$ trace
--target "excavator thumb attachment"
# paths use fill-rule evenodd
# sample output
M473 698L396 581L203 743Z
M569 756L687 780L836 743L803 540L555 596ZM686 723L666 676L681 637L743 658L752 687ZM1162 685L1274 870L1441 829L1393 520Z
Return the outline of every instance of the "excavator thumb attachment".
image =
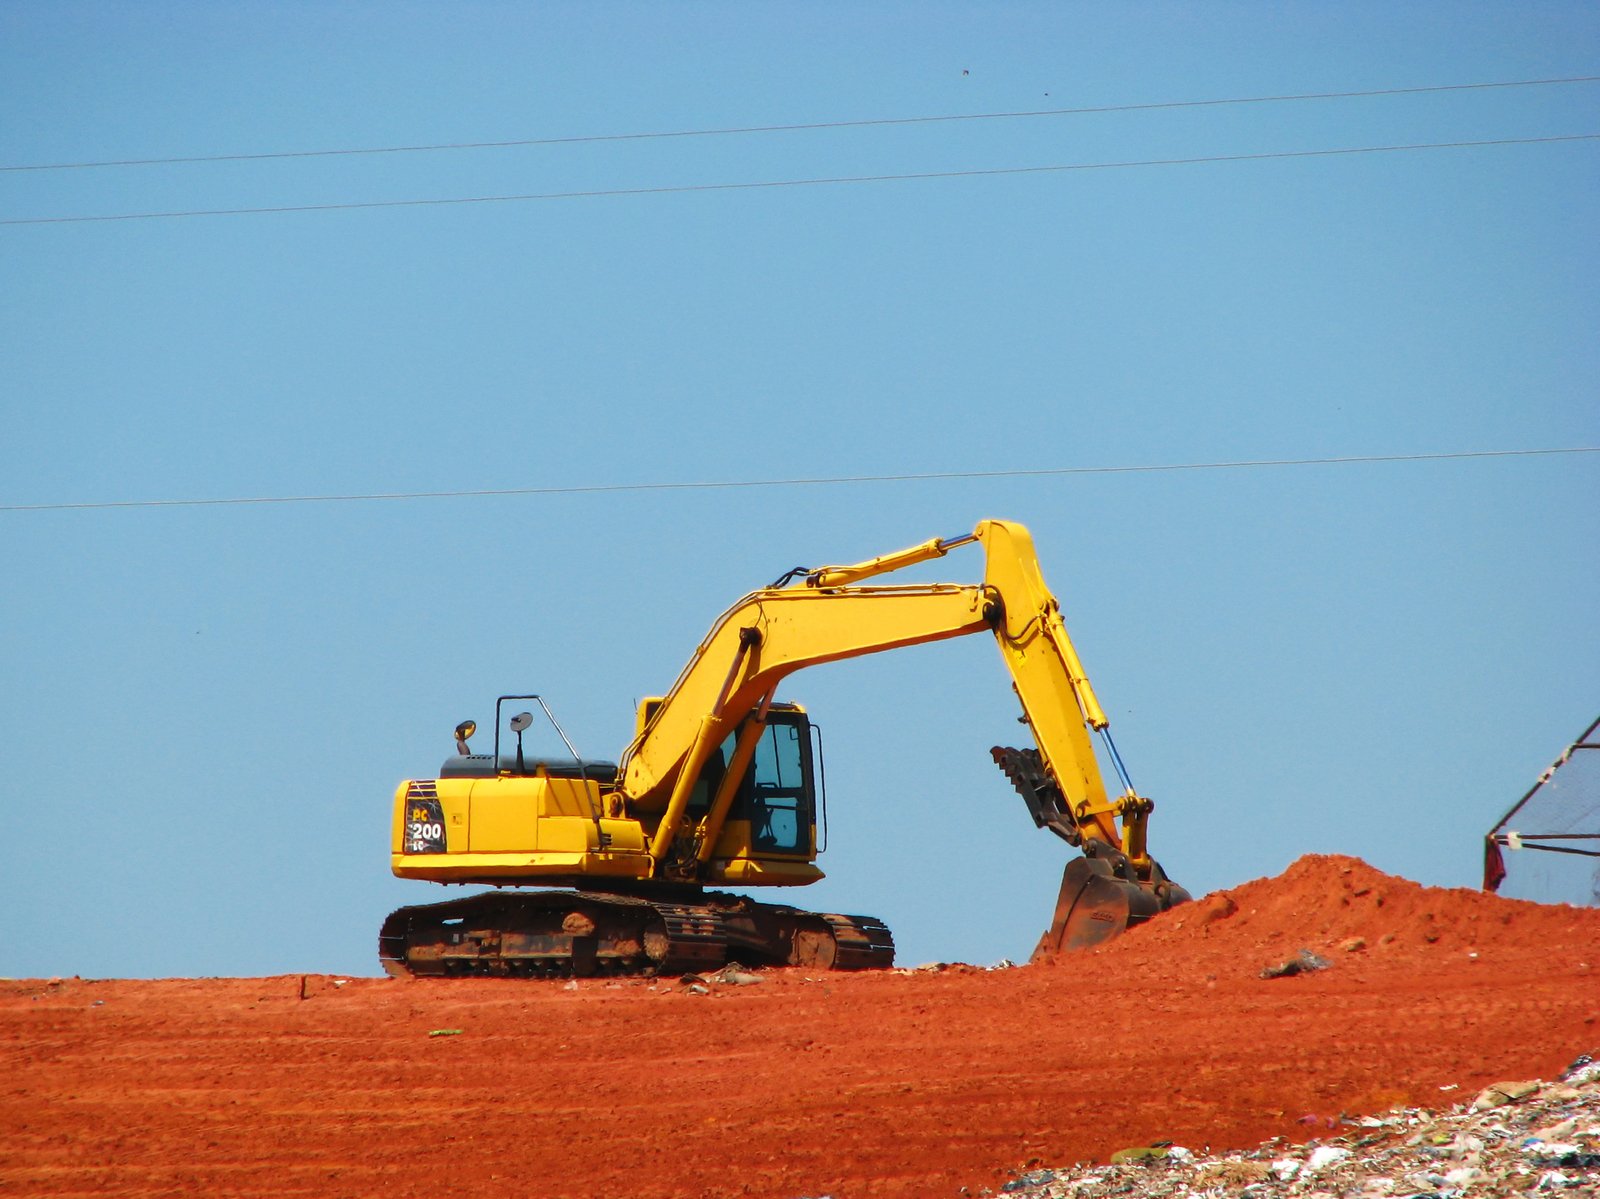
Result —
M1034 963L1048 961L1065 952L1086 948L1116 936L1172 906L1190 899L1187 891L1166 879L1157 866L1152 868L1155 881L1147 883L1119 875L1115 862L1104 857L1081 857L1067 863L1051 924L1029 959Z

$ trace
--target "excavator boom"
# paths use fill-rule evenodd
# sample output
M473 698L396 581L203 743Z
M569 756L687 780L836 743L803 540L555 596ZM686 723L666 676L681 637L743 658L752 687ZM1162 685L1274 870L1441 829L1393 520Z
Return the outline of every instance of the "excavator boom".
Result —
M1146 850L1146 825L1152 802L1134 792L1109 737L1108 723L1064 624L1057 601L1043 580L1030 532L1015 522L985 520L968 536L927 542L852 565L823 567L807 572L800 583L751 592L721 616L621 759L622 789L634 805L665 808L650 849L658 861L665 859L682 828L691 787L711 751L768 701L782 678L804 667L990 630L996 640L1038 748L1028 751L995 749L996 761L1022 792L1037 822L1082 849L1089 864L1065 878L1056 917L1039 950L1041 956L1103 939L1188 896L1168 880ZM882 585L868 581L975 543L986 552L982 584ZM1102 734L1124 790L1109 798L1090 739L1090 730ZM697 839L704 850L723 814L714 803ZM1018 781L1020 753L1034 754L1026 779Z

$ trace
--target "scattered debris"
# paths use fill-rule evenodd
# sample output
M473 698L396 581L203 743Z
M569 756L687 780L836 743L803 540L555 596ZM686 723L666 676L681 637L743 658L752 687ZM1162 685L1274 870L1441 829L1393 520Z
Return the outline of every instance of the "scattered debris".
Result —
M1285 977L1328 969L1331 964L1328 960L1303 947L1292 957L1278 964L1265 967L1260 971L1260 978L1267 979Z
M1024 1174L1002 1186L1002 1193L1017 1194L1033 1191L1037 1188L1050 1186L1056 1175L1056 1171L1046 1170L1036 1170ZM1054 1194L1050 1190L1042 1194Z
M1202 1156L1176 1145L1121 1149L1104 1165L1081 1165L1058 1169L1030 1168L1000 1189L1016 1199L1109 1199L1114 1196L1137 1196L1141 1199L1291 1199L1473 1199L1477 1197L1585 1195L1600 1194L1600 1065L1585 1054L1556 1081L1504 1082L1485 1089L1477 1099L1442 1112L1406 1108L1342 1121L1351 1131L1338 1138L1293 1146L1275 1138L1255 1150Z
M1590 1082L1600 1081L1600 1064L1591 1055L1585 1054L1579 1056L1567 1069L1562 1076L1562 1082L1575 1086Z
M1318 1173L1330 1166L1338 1163L1351 1156L1351 1150L1335 1145L1322 1145L1313 1150L1304 1167L1306 1173Z
M1540 1083L1535 1080L1526 1081L1504 1082L1494 1084L1481 1092L1471 1105L1470 1111L1479 1112L1504 1105L1526 1097L1539 1089Z
M707 974L685 974L679 978L679 988L691 994L709 994L713 985L734 986L746 986L765 982L763 976L744 967L739 962L730 962L718 970Z
M1111 1155L1110 1160L1112 1164L1122 1164L1134 1162L1152 1161L1167 1157L1171 1146L1141 1146L1119 1150Z

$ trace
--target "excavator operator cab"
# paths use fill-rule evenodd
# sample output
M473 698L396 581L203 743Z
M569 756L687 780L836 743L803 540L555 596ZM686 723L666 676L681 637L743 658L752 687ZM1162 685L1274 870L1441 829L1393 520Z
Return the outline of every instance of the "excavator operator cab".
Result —
M812 857L815 851L815 833L821 777L820 758L812 743L819 733L799 704L771 704L749 763L727 813L725 830L743 843L742 854L754 857ZM735 755L742 724L710 755L692 789L685 816L692 827L707 816ZM641 705L641 728L653 716L658 700L651 699Z
M792 856L809 858L813 853L817 800L811 723L797 706L782 711L775 706L769 712L750 763L727 815L728 831L738 833L743 825L747 830L745 852L751 857ZM736 749L737 730L712 754L694 788L688 812L695 821L706 813Z
M730 817L750 821L751 849L759 854L809 854L815 809L810 740L804 733L809 727L803 714L795 713L786 718L770 718L757 746L750 773L736 800Z

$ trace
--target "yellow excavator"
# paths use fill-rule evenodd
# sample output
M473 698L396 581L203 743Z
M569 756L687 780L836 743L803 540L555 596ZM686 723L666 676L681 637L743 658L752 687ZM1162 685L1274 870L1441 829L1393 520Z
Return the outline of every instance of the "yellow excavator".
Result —
M992 757L1024 798L1033 820L1082 852L1066 868L1054 916L1034 955L1034 961L1104 940L1189 897L1146 852L1146 825L1153 803L1134 791L1037 561L1030 532L1015 522L985 520L969 535L924 543L853 565L796 570L739 600L717 620L667 693L639 704L635 737L616 763L581 759L541 696L500 696L492 752L472 753L473 721L456 726L456 749L435 778L406 780L395 791L391 867L397 877L496 887L466 898L398 909L382 925L378 952L385 971L397 976L656 974L712 969L726 962L842 969L892 966L893 937L880 920L765 903L708 888L798 886L816 882L819 755L805 709L775 699L781 680L803 667L983 632L993 633L1036 745L992 748ZM862 584L970 543L986 552L983 583ZM535 719L531 711L505 712L526 702L540 708L571 757L531 756L522 741ZM1107 795L1088 731L1101 734L1123 791Z

